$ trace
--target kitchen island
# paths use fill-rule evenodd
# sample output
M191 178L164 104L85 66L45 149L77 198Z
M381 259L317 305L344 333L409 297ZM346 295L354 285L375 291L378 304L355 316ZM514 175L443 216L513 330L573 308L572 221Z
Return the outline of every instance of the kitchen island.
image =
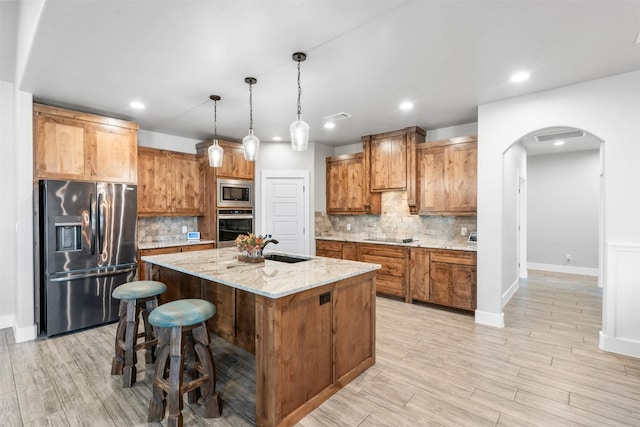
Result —
M235 247L191 252L148 256L141 258L146 262L147 277L164 282L169 290L160 298L162 302L180 298L203 298L215 304L218 311L209 324L210 331L254 353L256 362L256 424L260 426L289 426L301 419L337 391L375 363L375 272L380 266L375 264L308 256L303 262L291 263L269 260L262 263L239 262Z

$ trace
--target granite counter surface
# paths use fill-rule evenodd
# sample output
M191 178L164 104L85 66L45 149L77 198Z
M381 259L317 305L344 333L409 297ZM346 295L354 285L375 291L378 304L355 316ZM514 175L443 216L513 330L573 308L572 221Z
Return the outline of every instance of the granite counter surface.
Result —
M238 250L234 247L227 248L147 256L142 257L143 261L191 275L271 298L277 298L342 280L379 269L381 265L368 263L321 257L304 257L310 260L291 264L269 260L262 263L250 263L237 260ZM275 251L270 251L267 253L282 253Z
M341 241L360 243L379 244L399 246L410 247L414 247L434 249L439 249L456 250L477 252L477 244L472 244L455 242L428 240L418 240L410 242L392 242L380 240L376 240L373 238L368 238L355 236L351 237L325 236L315 236L315 240Z
M215 243L215 240L188 240L172 240L168 241L146 242L140 242L138 245L138 249L142 250L149 249L154 249L161 248L182 246L204 244L208 244Z

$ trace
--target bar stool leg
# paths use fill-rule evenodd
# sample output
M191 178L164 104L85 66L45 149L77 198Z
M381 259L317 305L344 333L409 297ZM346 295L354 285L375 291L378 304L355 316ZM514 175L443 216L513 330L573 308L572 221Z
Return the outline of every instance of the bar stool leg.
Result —
M153 383L153 392L150 403L147 422L156 422L160 421L164 418L165 408L165 396L164 392L160 386L160 380L164 378L165 373L170 354L170 331L165 328L156 328L156 336L158 340L158 344L156 356L156 362L155 373Z
M186 332L184 348L184 363L183 384L190 382L198 377L198 372L196 366L197 361L196 358L196 353L194 347L194 338L191 330ZM200 388L196 388L187 393L187 401L189 404L193 404L197 403L200 397Z
M120 343L124 341L124 337L126 329L126 314L127 306L126 301L122 300L121 299L119 307L119 320L116 333L115 342L115 355L112 361L111 375L122 375L123 371L124 361L124 350L120 344Z
M209 380L199 388L203 398L204 418L217 418L221 416L222 406L222 401L216 389L216 373L214 361L210 346L210 340L206 326L206 322L202 324L193 330L194 348L197 354L204 373L209 376Z
M183 334L181 327L172 327L171 329L169 380L169 389L167 397L167 406L168 410L167 427L183 427L183 418L181 412L183 405L182 393L180 389L183 382L183 356L182 352L183 340Z
M153 329L148 320L149 313L155 308L157 307L157 298L153 297L145 302L145 307L142 311L142 315L144 327L145 342L148 343L145 353L145 364L154 364L157 351L156 346L150 343L155 340L154 337L154 333Z
M125 339L124 362L125 360L123 371L123 387L126 388L132 387L136 380L136 367L137 359L135 347L136 343L139 318L139 309L136 300L127 300L126 326Z

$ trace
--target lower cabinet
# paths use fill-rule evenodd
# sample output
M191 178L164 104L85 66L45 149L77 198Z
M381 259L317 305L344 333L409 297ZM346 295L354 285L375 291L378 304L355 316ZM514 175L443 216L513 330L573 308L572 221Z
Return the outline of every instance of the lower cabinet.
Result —
M431 251L430 274L430 280L428 302L468 310L476 310L476 253L463 251L445 251L435 250Z
M376 271L376 290L378 294L404 298L406 302L419 301L472 311L476 309L477 302L476 277L476 268L477 254L473 251L447 250L410 247L394 245L363 243L329 240L316 240L316 255L340 259L347 259L380 264L382 268Z
M146 275L146 263L140 259L143 256L147 256L164 254L184 252L202 250L211 249L215 249L215 243L202 243L198 244L193 244L160 248L142 249L138 250L138 280L147 280Z
M358 261L373 263L381 265L381 269L376 271L376 289L377 293L400 297L408 301L408 265L407 248L403 246L399 246L375 244L366 244L362 243L358 245Z

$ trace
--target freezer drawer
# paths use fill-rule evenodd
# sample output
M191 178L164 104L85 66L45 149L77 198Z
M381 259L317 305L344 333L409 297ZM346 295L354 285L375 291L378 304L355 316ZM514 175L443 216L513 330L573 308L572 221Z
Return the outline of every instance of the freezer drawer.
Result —
M46 306L45 323L46 335L50 336L111 322L118 319L119 300L112 298L111 294L116 287L124 283L135 280L136 272L136 264L132 265L92 270L81 272L74 272L59 274L47 275L45 287L45 302Z

